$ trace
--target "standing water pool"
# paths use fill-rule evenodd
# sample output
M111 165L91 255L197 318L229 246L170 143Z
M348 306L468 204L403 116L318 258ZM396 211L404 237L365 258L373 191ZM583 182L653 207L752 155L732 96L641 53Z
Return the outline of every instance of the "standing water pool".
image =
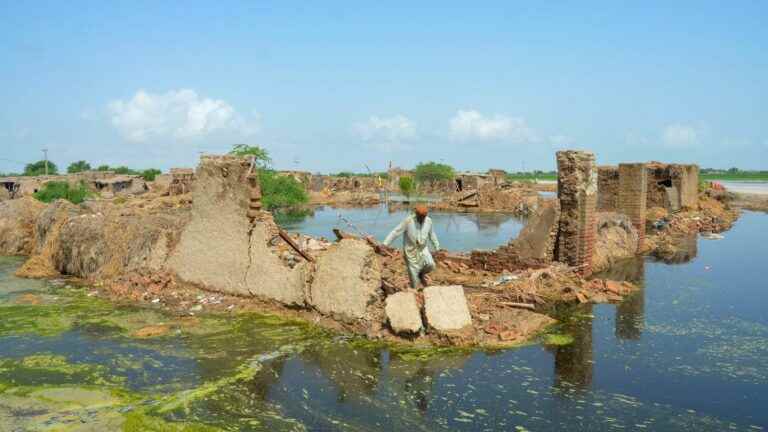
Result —
M135 431L293 430L406 431L550 430L759 431L768 426L768 292L765 288L765 257L768 252L768 215L747 212L723 240L699 241L696 257L687 263L673 265L637 259L613 269L610 276L638 281L644 288L619 305L582 306L556 311L561 321L553 345L538 344L504 351L418 350L384 346L357 338L330 333L302 323L259 314L171 316L158 309L118 306L93 297L87 288L16 278L12 274L22 261L16 258L0 258L0 430ZM457 237L455 248L465 248Z
M517 236L524 225L524 221L520 218L509 214L497 213L455 213L433 211L429 213L433 221L433 226L443 249L451 251L467 251L475 249L493 249L508 242ZM410 213L407 209L392 210L382 206L362 208L346 208L318 207L307 215L278 217L277 221L286 231L297 232L318 237L335 238L331 230L335 228L357 235L361 232L372 235L380 241ZM402 244L398 241L392 245L398 247Z

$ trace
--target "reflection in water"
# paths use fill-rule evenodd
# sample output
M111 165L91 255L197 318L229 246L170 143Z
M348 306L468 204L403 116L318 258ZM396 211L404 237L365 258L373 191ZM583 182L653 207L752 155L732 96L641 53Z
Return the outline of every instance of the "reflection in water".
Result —
M692 236L683 236L675 238L674 247L669 249L664 248L654 251L654 256L660 260L668 264L684 264L689 262L696 258L698 253L698 237L694 235Z
M628 296L616 306L615 323L615 334L617 338L628 340L638 340L641 336L645 320L644 312L645 308L645 261L643 257L635 257L616 263L612 268L594 275L594 277L619 281L633 282L639 289Z
M564 329L573 339L572 343L554 348L554 388L567 391L571 387L584 390L591 386L593 375L593 324L592 305L582 305L570 311L571 321L564 325Z

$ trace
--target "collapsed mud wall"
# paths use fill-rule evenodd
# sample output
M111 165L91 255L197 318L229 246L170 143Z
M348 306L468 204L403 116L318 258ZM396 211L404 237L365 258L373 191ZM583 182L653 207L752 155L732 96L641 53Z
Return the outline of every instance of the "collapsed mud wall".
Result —
M25 197L20 199L4 201L0 202L0 255L29 255L34 249L34 229L37 219L41 212L45 209L46 205L31 197Z
M163 264L167 250L174 242L187 219L185 212L174 212L158 213L112 210L104 213L92 210L84 206L76 206L59 199L37 217L34 253L30 258L16 273L21 277L50 277L62 274L92 280L104 280L144 268L159 268Z
M169 256L167 267L178 274L181 279L208 289L233 294L263 296L289 304L305 304L307 263L301 263L293 268L288 267L267 245L272 239L276 229L269 213L259 211L261 218L252 223L248 216L251 196L251 189L247 177L251 173L248 161L243 158L203 156L196 172L192 193L193 197L192 219L182 233L179 243Z

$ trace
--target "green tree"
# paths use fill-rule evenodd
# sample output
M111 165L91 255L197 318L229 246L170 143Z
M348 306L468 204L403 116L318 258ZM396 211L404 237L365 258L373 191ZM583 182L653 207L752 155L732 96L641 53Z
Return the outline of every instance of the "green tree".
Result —
M42 160L36 162L25 165L24 174L26 176L35 176L44 175L46 172L46 161ZM47 162L48 170L47 169L48 174L57 174L58 170L57 166L53 162L49 161Z
M146 181L154 181L157 175L161 174L161 172L159 169L152 168L141 171L141 177Z
M73 173L77 173L91 170L91 167L89 163L83 160L82 160L71 163L67 168L67 172L71 174Z
M735 167L732 167L727 170L728 173L738 173L739 171L739 169Z
M98 171L108 171L110 170L110 166L106 164L102 164L104 165L100 165L95 169Z
M415 169L415 180L419 183L434 183L440 181L452 181L455 177L455 171L451 166L444 164L433 162L419 163Z
M415 182L413 178L408 176L402 176L399 180L399 187L402 194L408 197L412 194L415 188Z
M126 166L120 166L118 167L112 168L115 174L126 175L132 175L139 174L134 170Z
M308 202L308 195L303 184L291 176L281 175L277 172L269 168L272 162L267 150L257 146L251 146L244 144L236 144L228 154L243 157L253 157L258 171L262 195L262 204L265 209L270 210L289 208L295 208Z
M268 151L258 146L251 146L244 144L236 144L229 153L230 155L239 156L251 156L254 158L256 166L259 168L267 168L271 166L272 160L268 153Z

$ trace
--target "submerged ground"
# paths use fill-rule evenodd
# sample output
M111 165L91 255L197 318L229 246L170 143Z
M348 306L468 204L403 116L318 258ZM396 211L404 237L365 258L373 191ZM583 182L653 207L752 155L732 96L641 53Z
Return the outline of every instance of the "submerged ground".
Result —
M358 430L761 430L768 422L768 316L765 312L765 257L768 252L768 215L746 212L723 240L699 240L697 257L688 263L674 265L636 260L613 270L612 278L625 277L643 283L644 289L620 305L581 306L558 312L563 323L539 344L507 351L416 351L387 347L263 315L169 316L157 310L117 306L89 296L89 289L12 277L21 259L0 258L0 430Z

